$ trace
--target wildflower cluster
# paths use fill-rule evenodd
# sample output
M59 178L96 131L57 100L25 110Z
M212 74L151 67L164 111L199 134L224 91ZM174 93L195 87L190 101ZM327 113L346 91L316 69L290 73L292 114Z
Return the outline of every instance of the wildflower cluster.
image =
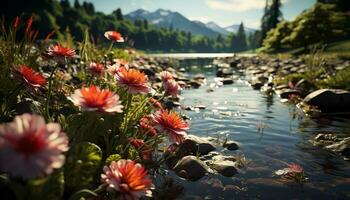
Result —
M20 27L20 18L16 18L9 29L2 29L0 40L8 45L1 45L1 62L6 64L0 73L1 93L4 97L1 101L0 130L0 172L7 177L9 185L19 200L26 190L43 191L40 193L30 192L26 198L50 195L59 195L46 197L55 199L73 196L74 198L99 196L105 198L135 199L152 195L154 169L149 166L159 166L164 160L157 150L160 144L182 143L189 125L176 113L163 108L162 99L166 97L178 97L181 89L171 73L159 70L164 90L158 91L152 85L152 80L138 67L143 62L134 58L135 51L128 49L117 49L113 46L116 42L120 45L126 41L126 37L116 31L107 31L104 35L111 43L110 49L98 49L90 40L85 40L81 43L73 44L64 39L52 42L51 38L55 32L50 32L42 43L34 42L37 35L31 28L34 19L30 17L26 23L25 38L19 42L13 38ZM32 50L20 49L24 47Z

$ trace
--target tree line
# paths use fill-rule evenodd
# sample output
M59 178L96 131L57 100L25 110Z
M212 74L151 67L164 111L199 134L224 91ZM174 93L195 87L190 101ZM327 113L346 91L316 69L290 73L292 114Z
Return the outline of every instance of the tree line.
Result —
M33 15L35 29L39 30L39 38L44 38L50 32L54 31L54 39L62 37L66 34L70 34L76 41L82 41L84 36L85 29L88 28L92 41L98 44L107 44L103 37L104 32L110 30L116 30L124 35L127 39L127 44L141 50L152 51L175 52L239 52L257 47L257 35L253 34L247 36L244 29L244 25L242 22L237 34L231 34L227 36L219 35L215 38L211 38L192 34L181 30L175 30L171 27L167 28L158 28L148 23L148 20L141 20L131 21L124 18L121 9L117 9L110 14L106 14L101 12L96 11L94 5L88 2L80 2L76 0L71 4L69 0L12 0L7 2L7 6L0 8L1 13L7 22L13 19L17 16L22 16L24 20Z

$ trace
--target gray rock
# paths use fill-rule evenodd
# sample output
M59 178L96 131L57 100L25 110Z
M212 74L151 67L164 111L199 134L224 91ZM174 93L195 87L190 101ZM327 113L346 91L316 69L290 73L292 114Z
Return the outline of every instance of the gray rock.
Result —
M223 147L231 151L237 150L239 147L237 143L232 141L229 141L225 143L224 142Z
M208 171L208 167L205 163L194 156L186 156L179 160L173 169L177 174L179 176L183 178L185 178L192 181L195 181L203 177Z
M332 151L340 154L348 158L350 157L350 137L342 139L340 142L337 142L331 145L326 146L326 148Z
M235 167L235 163L232 161L225 160L223 161L217 161L212 163L211 167L215 170L222 175L227 177L231 177L235 175L237 173L237 169Z
M298 90L292 89L284 89L282 90L276 91L276 92L280 97L280 98L284 99L288 99L290 96L291 95L300 95L300 92Z
M223 85L227 85L235 83L234 82L232 78L224 78L224 80L223 78L221 82L223 83Z
M194 135L188 135L184 142L180 145L178 155L179 153L179 157L181 157L189 155L197 155L197 154L201 155L205 155L212 151L216 149L214 145L208 140L204 138L199 137Z
M320 89L308 95L304 98L303 103L313 106L317 107L319 109L324 112L346 112L350 111L350 92L346 91L347 90L333 89Z

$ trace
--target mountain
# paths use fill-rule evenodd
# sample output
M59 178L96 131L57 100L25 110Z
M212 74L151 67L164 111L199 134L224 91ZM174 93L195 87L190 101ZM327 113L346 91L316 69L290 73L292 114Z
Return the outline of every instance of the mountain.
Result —
M213 30L223 35L227 35L231 32L229 31L224 28L223 28L215 23L216 22L209 22L205 24L206 27L211 29L212 30Z
M230 32L237 33L240 25L238 24L233 24L235 25L228 26L224 28L226 31ZM247 35L255 32L257 30L252 28L246 27L244 27L245 31Z
M200 23L197 21L192 21L188 19L179 13L175 12L169 10L159 9L153 12L150 12L142 9L138 9L124 16L125 18L133 21L139 19L146 19L149 23L154 25L158 27L162 27L167 28L172 27L175 29L184 30L182 31L190 32L195 35L201 35L213 38L219 35L219 32L207 27L206 24Z

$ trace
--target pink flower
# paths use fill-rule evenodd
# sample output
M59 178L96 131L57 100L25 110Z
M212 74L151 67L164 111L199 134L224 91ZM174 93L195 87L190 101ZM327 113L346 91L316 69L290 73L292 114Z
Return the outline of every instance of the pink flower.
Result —
M68 138L61 130L60 125L56 123L50 123L46 124L43 117L37 115L23 114L25 115L16 116L13 122L0 125L0 169L14 176L21 177L25 179L39 178L52 173L54 169L59 168L64 164L65 157L62 153L68 150Z
M120 65L121 64L116 63L112 65L108 65L107 68L107 70L106 70L109 74L113 76L117 74L119 72L120 72L125 69L125 68Z
M178 84L174 79L170 79L170 80L163 82L163 86L166 94L170 94L172 97L176 98L179 94L181 90L181 88Z
M108 31L104 33L104 36L109 40L111 40L115 42L124 42L124 39L120 33L116 31Z
M126 87L128 90L128 92L133 94L138 93L145 94L149 92L151 90L150 89L147 82L147 78L145 74L137 70L133 69L127 70L123 68L116 74L116 79L119 84Z
M74 105L78 106L84 111L95 111L106 112L110 113L115 112L121 113L122 111L123 106L122 106L120 101L119 100L119 96L106 89L101 90L99 87L93 85L89 87L90 88L85 87L84 88L75 90L74 94L67 98L74 103Z
M125 200L134 200L139 199L143 196L147 194L147 195L151 195L151 191L150 189L152 185L152 181L149 177L146 169L139 164L135 164L135 161L121 159L116 162L114 161L108 166L104 166L103 171L105 172L101 176L101 180L106 186L106 190L109 192L120 192L120 199Z
M187 135L186 130L190 129L189 128L186 122L181 119L181 117L174 112L170 112L163 110L154 114L153 118L155 126L155 127L159 132L163 132L167 134L171 142L182 143Z
M161 79L163 82L166 82L170 80L173 80L173 76L170 72L166 71L163 71L160 73Z
M91 62L88 69L89 72L97 76L101 76L105 70L105 68L103 64L94 62Z

